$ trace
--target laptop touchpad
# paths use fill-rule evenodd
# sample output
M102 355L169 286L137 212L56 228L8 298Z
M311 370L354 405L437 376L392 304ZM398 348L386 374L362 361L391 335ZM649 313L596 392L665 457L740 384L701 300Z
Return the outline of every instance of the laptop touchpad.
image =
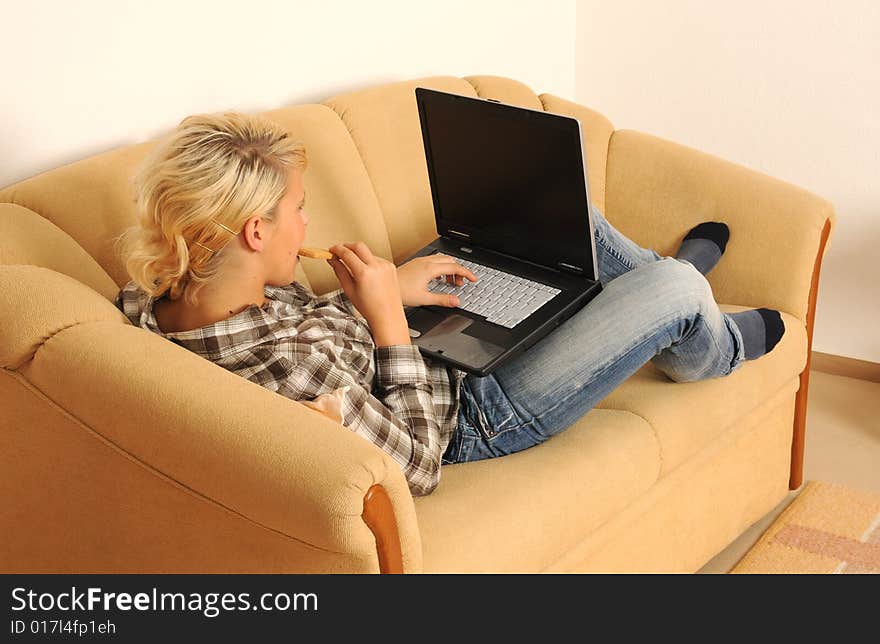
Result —
M440 336L452 336L460 334L466 328L473 324L474 320L468 317L457 314L451 314L422 334L421 338L432 338Z
M505 347L511 335L510 330L503 327L484 323L476 324L473 318L455 313L444 315L436 312L427 307L413 307L405 310L411 336L415 338L421 337L428 333L432 336L462 333L470 337L494 343Z
M469 334L470 328L474 323L474 319L463 315L453 313L438 320L434 325L421 326L428 320L423 317L420 321L419 327L424 330L414 342L421 346L434 351L443 349L446 355L464 362L479 365L486 364L505 350L502 346L487 341L473 336ZM414 321L411 317L409 321L412 328ZM474 325L472 329L476 329L483 325ZM431 314L437 318L443 317L436 314Z

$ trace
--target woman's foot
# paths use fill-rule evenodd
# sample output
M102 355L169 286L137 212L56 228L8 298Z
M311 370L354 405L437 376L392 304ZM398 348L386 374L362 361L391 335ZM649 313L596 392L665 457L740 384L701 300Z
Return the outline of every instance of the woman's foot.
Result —
M752 360L768 353L774 348L784 334L785 330L784 324L778 311L766 308L760 308L741 312L725 314L733 319L743 338L745 359Z
M701 274L705 275L717 264L725 250L730 235L728 226L720 222L703 222L692 229L685 237L675 257L689 261Z

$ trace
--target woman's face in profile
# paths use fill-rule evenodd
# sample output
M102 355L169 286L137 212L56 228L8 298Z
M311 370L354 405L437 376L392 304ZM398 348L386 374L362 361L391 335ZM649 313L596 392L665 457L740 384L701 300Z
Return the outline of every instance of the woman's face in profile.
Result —
M297 254L303 243L308 222L304 207L305 195L302 169L296 168L289 173L287 191L279 203L277 211L276 223L272 237L268 245L266 256L267 264L266 268L267 284L274 286L285 286L293 281L298 258Z

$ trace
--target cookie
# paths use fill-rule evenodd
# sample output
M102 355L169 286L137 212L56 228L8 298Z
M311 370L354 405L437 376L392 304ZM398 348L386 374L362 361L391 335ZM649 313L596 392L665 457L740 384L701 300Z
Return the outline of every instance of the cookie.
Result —
M303 247L299 250L298 255L300 256L319 259L330 259L334 257L334 255L328 251L321 249Z

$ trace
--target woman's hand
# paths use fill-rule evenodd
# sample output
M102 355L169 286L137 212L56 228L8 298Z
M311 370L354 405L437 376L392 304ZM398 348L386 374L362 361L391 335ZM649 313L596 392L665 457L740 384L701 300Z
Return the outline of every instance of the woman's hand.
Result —
M401 300L396 266L391 262L381 257L374 256L365 243L360 241L332 246L329 250L336 257L326 260L333 269L345 293L354 305L367 321L378 346L394 344L410 343L410 338Z
M445 275L447 283L459 286L463 285L465 276L471 283L479 280L475 274L463 266L457 263L453 257L441 254L434 254L416 258L399 267L397 273L402 303L406 306L414 306L433 305L451 307L457 307L459 303L457 296L451 294L433 293L428 290L429 282L435 278Z

